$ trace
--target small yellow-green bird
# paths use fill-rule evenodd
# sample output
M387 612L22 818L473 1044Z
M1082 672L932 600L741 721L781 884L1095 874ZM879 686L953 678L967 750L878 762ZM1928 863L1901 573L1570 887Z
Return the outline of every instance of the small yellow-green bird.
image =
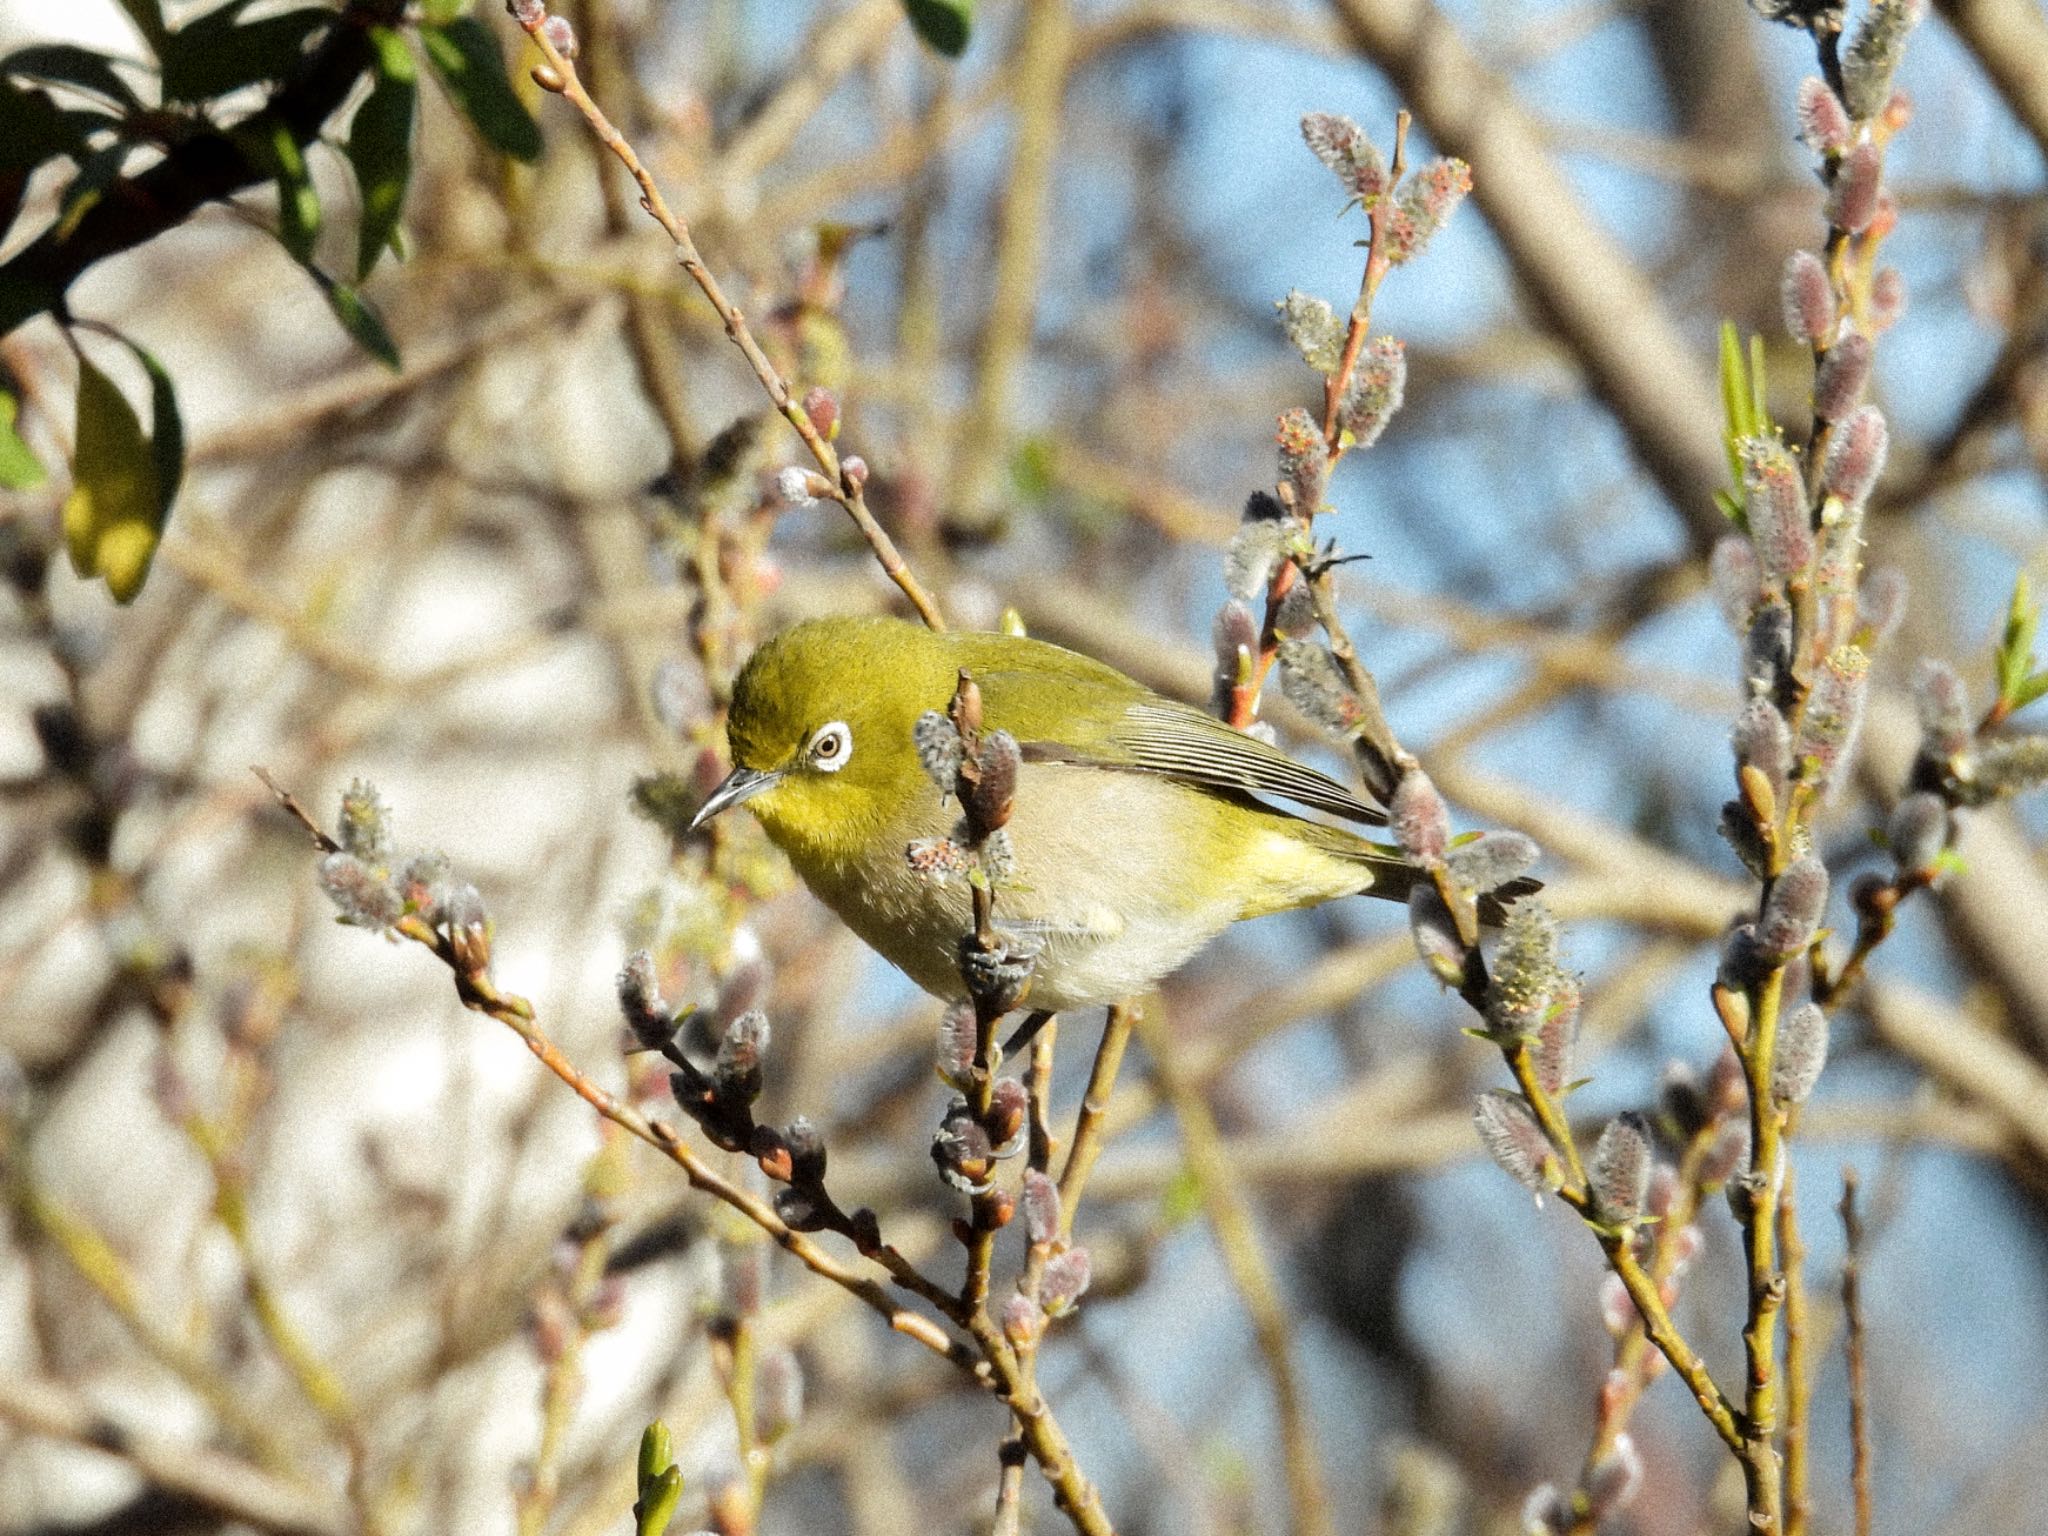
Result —
M963 668L980 688L985 729L1011 732L1023 749L1009 830L1015 867L996 894L997 924L1039 944L1028 997L1032 1008L1065 1011L1143 993L1231 923L1367 891L1404 901L1418 873L1393 850L1266 803L1264 796L1376 825L1386 816L1335 780L1188 704L1167 699L1102 663L1042 641L988 633L939 633L891 618L830 618L799 624L758 648L737 679L728 722L733 769L701 808L693 825L745 802L809 888L869 945L929 992L950 1000L967 994L959 970L960 941L973 927L968 882L913 870L905 852L913 841L947 837L960 815L922 768L912 729L924 711L946 711Z

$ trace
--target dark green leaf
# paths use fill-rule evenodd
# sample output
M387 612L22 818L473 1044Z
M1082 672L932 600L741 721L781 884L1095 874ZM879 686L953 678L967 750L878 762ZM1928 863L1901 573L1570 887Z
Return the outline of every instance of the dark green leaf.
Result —
M161 11L161 0L117 0L121 7L160 61L164 59L167 45L170 35Z
M44 467L15 429L17 402L10 393L0 390L0 490L26 490L40 484L47 477Z
M68 85L98 96L129 111L141 111L142 102L105 55L71 44L42 44L21 49L0 60L0 73Z
M152 409L151 444L160 506L159 527L167 522L184 475L186 455L181 412L171 378L154 354L123 334L117 336L143 367L150 381Z
M90 156L89 137L97 128L118 127L120 119L100 112L59 108L46 91L23 87L0 76L0 237L4 237L19 211L30 175L49 159L62 155L83 164Z
M111 379L81 355L73 470L73 488L63 505L62 524L72 565L81 577L102 577L117 602L127 603L140 591L159 541L166 504L161 494L157 456L132 406Z
M293 137L289 125L281 121L272 125L269 148L279 193L279 239L300 264L311 263L321 219L321 211L317 193L311 182L303 149Z
M353 286L341 284L316 269L308 268L325 295L338 320L356 343L395 373L401 367L399 351L379 315Z
M163 86L166 100L201 103L255 83L280 80L289 75L303 56L309 41L338 20L338 12L320 7L301 8L238 25L232 20L242 7L234 4L200 17L173 35L164 57Z
M419 33L428 58L458 109L472 121L487 142L506 155L529 162L538 158L543 147L539 127L515 94L494 34L475 18L460 17L442 26L423 26Z
M969 42L975 7L974 0L904 0L904 6L914 30L928 46L945 56L957 58L964 52Z
M410 143L417 98L416 63L401 37L391 29L377 28L370 32L377 55L377 83L352 120L346 151L359 186L362 206L357 269L358 281L367 278L384 251L392 245L404 203L411 167Z
M100 127L118 127L121 119L101 112L59 108L46 91L21 86L0 77L0 172L28 173L53 156L63 154L82 161L89 152L88 135Z

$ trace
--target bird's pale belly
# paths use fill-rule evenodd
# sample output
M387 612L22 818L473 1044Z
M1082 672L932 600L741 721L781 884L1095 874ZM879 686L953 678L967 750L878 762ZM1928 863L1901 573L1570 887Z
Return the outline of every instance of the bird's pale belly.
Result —
M1025 768L1010 829L1016 860L1015 876L997 890L997 924L1038 947L1028 1005L1066 1011L1141 993L1181 965L1227 925L1241 918L1308 904L1362 889L1369 881L1365 869L1291 835L1283 818L1244 820L1217 827L1198 790L1141 775L1118 775L1114 825L1103 827L1088 805L1101 799L1101 770L1043 763ZM930 807L871 859L825 865L788 849L805 881L861 938L926 990L947 999L963 996L958 945L971 926L971 899L963 876L936 880L911 870L903 852L913 838L945 835L956 819L934 796ZM1190 843L1197 844L1199 882L1174 876L1189 867Z

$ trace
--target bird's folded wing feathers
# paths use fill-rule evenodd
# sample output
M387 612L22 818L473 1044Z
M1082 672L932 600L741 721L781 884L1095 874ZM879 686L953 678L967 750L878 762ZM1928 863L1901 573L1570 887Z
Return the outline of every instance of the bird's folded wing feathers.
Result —
M1134 701L1118 698L1098 748L1086 749L1055 741L1023 739L1025 760L1059 761L1158 774L1205 787L1275 797L1370 825L1385 825L1386 813L1358 797L1338 781L1287 756L1275 748L1191 706L1155 697Z

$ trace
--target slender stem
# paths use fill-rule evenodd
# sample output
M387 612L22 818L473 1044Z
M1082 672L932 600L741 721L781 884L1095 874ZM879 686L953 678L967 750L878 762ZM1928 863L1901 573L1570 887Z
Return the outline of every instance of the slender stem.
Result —
M547 61L546 71L536 71L536 81L577 107L597 139L622 163L640 189L642 206L671 238L679 263L718 313L728 336L743 354L774 406L796 431L831 486L829 493L853 519L883 569L930 629L946 628L936 601L924 588L864 502L863 476L851 473L757 342L738 307L730 300L702 258L685 221L670 208L655 181L628 140L615 127L583 86L574 66L547 35L545 8L535 5L528 18L514 14Z
M1785 1282L1785 1421L1783 1439L1786 1536L1805 1536L1810 1518L1811 1335L1808 1299L1803 1272L1807 1254L1799 1232L1794 1171L1788 1162L1777 1216L1779 1245Z
M1138 1004L1127 1001L1109 1005L1104 1031L1076 1122L1073 1138L1058 1183L1062 1206L1060 1239L1070 1238L1075 1216L1092 1168L1100 1153L1113 1089L1138 1011Z
M1262 1242L1210 1110L1197 1089L1175 1065L1172 1046L1157 1015L1140 1018L1153 1074L1176 1119L1186 1160L1225 1264L1253 1325L1255 1337L1272 1383L1280 1430L1293 1531L1302 1536L1331 1536L1335 1529L1310 1417L1296 1368L1287 1306L1269 1265Z
M1857 1203L1859 1180L1854 1167L1843 1168L1843 1193L1839 1208L1846 1241L1841 1286L1845 1323L1845 1348L1849 1381L1849 1408L1855 1536L1870 1536L1873 1526L1866 1342L1861 1293L1861 1260L1864 1231Z
M1783 1480L1776 1440L1778 1407L1776 1353L1778 1316L1784 1301L1787 1281L1779 1268L1776 1243L1777 1211L1784 1172L1783 1117L1771 1094L1777 1030L1785 982L1783 967L1774 968L1750 990L1751 1022L1744 1063L1750 1097L1752 1161L1748 1179L1748 1208L1742 1217L1749 1283L1749 1318L1743 1334L1746 1359L1745 1442L1741 1451L1752 1526L1759 1536L1777 1536L1782 1528Z

